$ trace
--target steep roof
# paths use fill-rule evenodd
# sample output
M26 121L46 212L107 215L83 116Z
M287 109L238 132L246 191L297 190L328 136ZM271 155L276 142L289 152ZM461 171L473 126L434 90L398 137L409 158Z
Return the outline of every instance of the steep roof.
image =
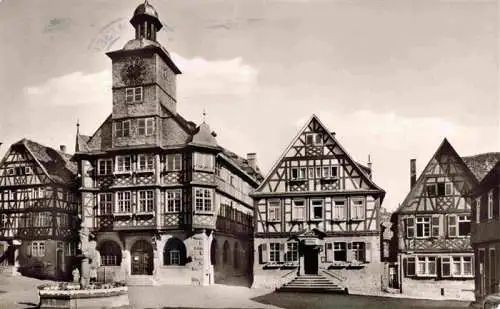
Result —
M47 174L54 182L67 185L72 183L77 173L77 165L71 159L71 155L58 151L52 148L27 139L23 139L12 146L18 146L25 147L26 149L40 165Z
M465 156L461 158L467 166L474 175L478 181L481 181L495 165L496 163L500 161L500 152L488 152L490 153L485 153L469 156Z
M428 168L433 160L439 158L442 154L447 153L453 155L457 159L457 163L462 166L465 174L467 174L470 179L477 184L477 179L475 175L471 171L462 158L461 158L453 147L445 137L442 142L421 173L414 185L410 190L403 201L396 210L395 212L399 212L404 209L413 198L418 190L424 183L424 173Z
M218 147L218 144L215 138L215 133L211 131L209 125L204 122L197 128L197 129L192 138L191 144L192 143L193 144L207 146L214 147Z
M239 156L233 152L223 148L222 152L226 158L230 160L236 165L250 176L260 183L263 179L263 176L258 166L255 167L255 169L249 165L248 160Z

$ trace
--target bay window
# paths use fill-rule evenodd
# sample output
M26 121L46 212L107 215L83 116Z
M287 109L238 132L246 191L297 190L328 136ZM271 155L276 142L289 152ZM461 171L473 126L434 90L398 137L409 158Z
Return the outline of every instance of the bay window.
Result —
M116 212L121 213L130 213L131 211L131 192L129 191L121 191L123 192L118 192L116 193L117 197L117 207Z
M171 213L176 212L180 212L181 210L182 195L182 191L180 190L170 190L166 191L166 212Z
M154 208L154 197L153 190L142 190L138 191L138 212L143 213L153 212Z
M138 170L141 171L150 171L154 170L154 155L150 154L139 154L138 157Z
M98 198L98 203L99 207L98 208L99 215L113 214L113 197L112 199L113 194L111 193L99 193Z
M166 165L165 167L167 171L178 171L182 169L182 155L178 153L176 154L167 154L166 157Z
M131 157L127 155L128 156L117 156L116 159L116 172L120 173L121 172L127 172L131 171Z
M194 153L194 168L198 170L213 171L214 169L214 156L211 154L198 153Z
M195 210L201 212L208 212L212 211L212 195L213 191L212 189L204 188L195 188Z

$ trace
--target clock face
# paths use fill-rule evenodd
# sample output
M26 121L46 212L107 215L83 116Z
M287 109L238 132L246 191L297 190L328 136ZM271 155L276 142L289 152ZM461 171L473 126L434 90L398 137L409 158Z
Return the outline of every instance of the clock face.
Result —
M146 69L146 65L144 62L144 60L138 57L131 57L126 60L126 63L121 72L122 78L125 83L134 85L139 84L143 82Z

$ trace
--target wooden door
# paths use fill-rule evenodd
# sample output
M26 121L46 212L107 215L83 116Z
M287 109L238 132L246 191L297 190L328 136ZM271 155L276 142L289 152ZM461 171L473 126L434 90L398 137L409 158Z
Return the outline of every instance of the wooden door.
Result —
M318 250L316 250L310 247L306 247L306 248L304 252L304 270L305 274L313 275L317 275L318 273Z
M143 241L137 241L132 248L131 253L132 262L131 263L131 268L132 275L151 275L153 271L153 249L150 243Z

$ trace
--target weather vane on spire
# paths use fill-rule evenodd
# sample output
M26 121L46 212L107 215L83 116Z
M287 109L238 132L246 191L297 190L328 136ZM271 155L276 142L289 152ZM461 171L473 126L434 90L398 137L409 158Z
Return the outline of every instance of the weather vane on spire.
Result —
M205 107L203 110L202 116L203 114L203 123L207 122L206 121L206 117L207 115Z

